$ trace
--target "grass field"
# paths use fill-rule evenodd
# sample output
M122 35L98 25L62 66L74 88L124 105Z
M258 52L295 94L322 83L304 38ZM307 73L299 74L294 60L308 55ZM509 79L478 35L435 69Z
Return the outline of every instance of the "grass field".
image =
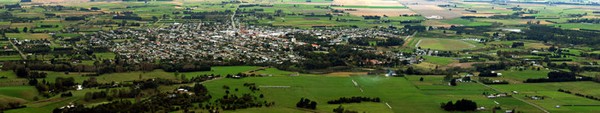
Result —
M0 56L0 61L10 61L17 60L21 60L21 56L19 55L4 55Z
M593 100L582 97L579 97L572 94L568 94L556 91L559 89L563 89L578 93L586 94L587 95L600 96L600 90L592 87L597 87L598 83L590 82L559 82L555 83L531 83L523 84L501 85L494 85L495 88L505 91L517 91L520 93L517 97L536 104L541 106L553 113L587 112L596 111L600 110L600 107L594 106L578 106L574 107L570 106L563 106L565 105L600 105L600 101ZM525 95L547 96L547 98L543 100L533 100L525 97ZM558 108L557 109L556 105L561 105L562 107Z
M342 104L347 109L362 112L378 112L382 113L401 112L416 112L441 113L446 112L438 108L439 103L457 100L465 98L476 101L478 105L488 108L499 106L503 109L516 109L526 112L539 112L537 109L513 98L501 98L489 99L480 94L484 92L496 92L491 89L476 83L461 83L457 86L448 86L447 82L443 81L443 76L412 76L402 77L364 76L325 76L315 75L285 76L294 73L273 68L267 68L254 73L276 75L268 77L251 77L240 79L233 79L225 78L204 83L213 97L222 97L225 93L223 85L229 86L233 89L237 88L241 90L231 93L241 94L250 92L248 88L243 87L243 83L255 83L259 86L290 86L286 88L263 87L254 95L265 94L264 101L274 101L276 105L269 108L252 108L226 112L254 113L273 112L329 112L340 105L326 105L327 101L343 97L359 96L374 97L381 97L382 103L367 102L354 104ZM592 95L600 95L600 90L584 90L585 87L592 87L598 83L586 82L577 82L572 84L562 83L537 84L525 85L521 84L507 85L498 85L494 87L507 91L517 90L526 94L558 95L556 99L548 100L549 104L542 104L549 108L553 104L584 104L589 101L584 98L575 97L555 92L558 87ZM36 103L28 103L28 108L6 111L24 113L47 112L55 108L80 99L85 92L94 91L98 89L87 89L80 91L74 91L74 97L68 98L51 98L47 101ZM97 77L99 82L137 80L141 73L143 79L156 78L176 79L173 73L165 72L161 70L157 70L149 72L134 72L107 74ZM189 77L204 74L233 74L261 68L256 66L223 66L211 68L214 71L182 73ZM36 90L30 86L12 86L10 87L0 87L0 94L11 97L24 98L29 101L36 94L22 94L26 91ZM303 97L319 102L317 110L296 109L294 104ZM58 77L75 76L78 83L87 78L79 78L78 74L72 73L68 75L57 72L50 72L48 79ZM578 106L579 107L565 107L565 111L589 111L598 109ZM503 72L506 78L521 74L529 74L529 72L510 74L510 72ZM178 86L161 86L163 90L171 90ZM569 99L576 98L573 102L563 102L563 99ZM545 87L538 92L534 88ZM424 81L419 81L419 77L424 77ZM358 86L353 85L353 80L357 82ZM517 96L521 98L525 98L522 94ZM437 59L441 62L448 59ZM391 108L387 107L386 103L390 104ZM483 113L492 111L479 111Z
M365 103L349 105L343 104L346 108L363 112L415 112L419 110L424 110L430 112L441 112L441 109L431 109L425 106L437 106L439 103L430 101L423 94L419 94L418 90L411 86L409 82L402 78L371 77L367 76L339 77L313 76L300 76L296 77L268 77L236 79L225 79L206 83L207 87L215 97L219 97L225 93L221 87L225 85L238 87L231 87L243 89L242 84L247 82L250 83L255 83L259 86L291 86L288 88L261 88L260 93L265 94L265 99L277 103L274 109L278 110L294 112L303 112L295 108L295 104L299 99L303 97L315 100L319 103L316 112L329 112L339 105L327 105L326 101L335 99L340 97L359 96L380 97L385 102L389 103L393 109L388 108L384 103ZM260 112L263 110L257 109L247 109L240 112ZM365 92L361 92L359 88L354 86L352 80L356 81ZM400 109L410 106L414 109ZM413 99L406 99L409 97Z
M534 78L545 78L547 77L547 73L551 71L544 69L539 70L541 71L533 70L526 70L522 71L514 70L503 71L499 71L499 73L502 73L502 77L505 78L514 79L512 80L522 81L520 82L527 80L525 79Z
M38 94L36 88L32 86L11 86L9 87L0 87L0 95L8 96L10 97L14 97L27 100L32 100Z
M419 89L425 94L430 96L430 97L439 101L448 101L452 99L466 99L473 100L477 102L478 106L483 106L489 109L494 106L498 106L504 109L511 109L515 108L519 111L526 112L540 112L539 110L525 103L509 97L489 99L482 95L480 95L484 92L493 93L500 93L488 88L483 86L477 83L469 82L462 82L455 86L448 86L448 82L443 81L444 76L407 76L407 79L410 81ZM424 77L423 81L419 81L420 77ZM490 111L480 111L483 112L492 112ZM496 104L497 101L500 104Z
M179 74L184 74L188 77L197 76L207 74L211 74L220 75L224 76L228 74L232 74L232 75L236 74L253 70L260 68L261 67L255 66L213 66L215 67L211 67L211 71L190 72L183 72Z
M461 40L448 39L434 38L421 38L418 43L417 41L416 47L420 47L423 49L427 49L427 48L435 50L462 50L466 49L475 48L476 46L472 44L465 42Z
M594 24L578 23L568 23L564 24L554 24L553 26L562 28L567 29L583 29L596 30L600 30L600 25L598 24Z
M96 54L96 58L101 59L114 59L116 55L117 54L109 52L106 52L102 53L94 53L95 56Z
M399 77L365 76L336 77L328 76L298 76L294 77L284 76L276 76L272 77L259 77L239 79L223 79L206 83L207 88L211 91L211 95L218 97L224 95L223 85L228 85L233 89L240 88L240 94L246 92L247 88L241 86L244 83L255 83L259 86L290 86L286 88L270 88L262 87L259 93L265 95L265 100L277 103L274 107L268 108L255 108L239 110L232 112L242 112L246 113L263 112L329 112L339 105L333 105L325 104L327 101L341 97L356 96L378 97L382 98L382 103L341 104L347 109L363 112L380 112L384 113L393 112L431 112L436 113L445 111L438 109L439 103L466 98L476 101L478 105L488 108L495 106L500 106L504 109L508 109L517 108L521 111L530 112L539 112L537 109L513 98L504 98L488 99L480 93L487 92L493 93L493 90L476 83L461 83L455 87L449 86L442 80L444 76L408 76L407 78ZM303 97L318 101L317 110L302 110L295 108L295 103ZM421 77L425 77L425 82L417 81ZM358 87L353 85L352 80L357 81ZM389 104L392 108L388 108L385 103ZM496 105L494 101L501 103L500 105Z
M25 39L35 40L42 39L47 39L51 37L49 34L41 33L6 33L6 37L11 38L22 39L20 40Z
M446 20L442 21L442 22L450 24L455 24L467 26L487 26L492 25L491 23L487 22L482 22L471 20L456 18L458 19Z
M430 56L423 56L423 58L427 59L424 61L429 62L434 64L443 65L448 65L448 64L456 62L457 61L452 58L448 57L444 57Z

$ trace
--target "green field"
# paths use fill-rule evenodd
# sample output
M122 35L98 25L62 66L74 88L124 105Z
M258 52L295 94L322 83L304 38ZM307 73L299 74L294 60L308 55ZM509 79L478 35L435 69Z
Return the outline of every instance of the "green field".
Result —
M3 55L1 56L0 57L0 61L8 61L21 60L21 56L19 55Z
M452 58L448 57L444 57L430 56L423 56L423 58L427 59L424 61L429 62L434 64L443 65L448 65L448 64L456 62L457 61Z
M47 39L51 37L50 35L42 33L6 33L6 37L10 38L23 39L35 40L40 39Z
M393 78L361 76L349 77L301 76L296 77L270 77L246 78L238 80L234 79L225 79L206 83L207 87L215 97L220 97L220 95L224 95L222 85L235 86L239 86L231 88L238 88L242 89L241 85L244 83L255 83L259 86L290 86L287 88L261 88L260 93L264 94L266 100L275 101L276 105L273 109L292 112L303 112L295 108L295 104L299 99L303 97L315 100L319 103L316 112L329 112L339 105L330 105L326 104L327 101L343 97L357 96L380 97L382 101L390 104L392 109L388 108L384 103L364 103L353 105L343 105L347 108L363 112L414 112L422 110L430 112L442 112L441 109L431 109L426 106L437 106L438 103L427 99L425 95L419 93L419 90L415 89L408 81L402 78ZM243 110L240 112L261 112L267 108L262 109L249 109ZM354 86L352 82L353 78L365 92L361 92L359 88ZM412 109L402 109L410 106ZM410 97L413 99L406 99Z
M600 30L600 24L594 24L578 23L566 23L564 24L554 24L553 26L562 28L567 29L581 29L596 30Z
M337 6L333 8L369 8L384 9L405 9L409 7L403 6Z
M19 98L27 100L32 100L38 94L36 88L32 86L10 86L8 87L0 87L0 95L2 95L6 96Z
M463 19L458 18L456 19L446 20L442 21L442 22L450 24L456 24L466 26L488 26L492 25L492 23L486 22L479 22L479 21Z
M421 47L423 49L443 50L462 50L466 49L475 48L476 46L474 45L461 40L450 39L432 38L423 38L419 40L415 46L417 47Z
M533 70L526 70L522 71L514 70L503 71L499 71L497 72L502 73L502 77L512 79L518 81L522 81L520 82L527 80L525 79L534 78L545 78L547 77L547 73L551 71L544 69L539 70L541 71Z
M568 94L561 92L556 91L559 89L563 89L583 94L596 96L600 96L600 90L591 87L596 87L599 83L589 82L561 82L557 83L529 83L525 84L503 85L494 85L495 88L505 91L518 91L520 94L515 97L521 98L527 101L534 103L543 107L551 112L555 113L584 112L589 112L596 111L600 110L600 108L595 106L578 106L574 107L570 106L563 106L566 105L600 105L600 101L591 100L583 97L579 97L572 94ZM548 98L541 100L533 100L525 97L525 95L530 95L547 96ZM557 108L556 105L560 105L564 107Z

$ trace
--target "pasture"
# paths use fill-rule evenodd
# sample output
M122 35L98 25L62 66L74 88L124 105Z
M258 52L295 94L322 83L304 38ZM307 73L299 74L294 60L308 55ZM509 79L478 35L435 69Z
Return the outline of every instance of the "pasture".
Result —
M447 20L443 20L442 22L450 24L466 26L488 26L493 24L486 22L479 22L474 20L460 19L456 18L458 19Z
M42 39L47 39L52 37L48 34L44 33L6 33L6 37L10 38L23 39L35 40Z
M420 47L423 49L443 50L461 50L473 48L477 47L473 44L468 43L461 40L450 39L432 38L422 38L416 43L415 47Z
M407 76L406 78L427 96L437 101L446 102L451 100L466 99L472 100L477 102L478 106L482 106L488 109L494 108L492 107L497 106L503 109L515 109L519 111L528 112L540 112L539 110L525 103L510 97L491 98L487 98L481 93L485 92L490 93L503 93L501 92L497 92L480 84L472 82L459 82L457 86L449 86L447 81L444 81L444 76L427 75L425 76ZM418 80L422 77L423 81ZM480 111L483 112L492 112L490 111Z
M21 60L21 56L19 55L1 55L0 57L0 61L8 61ZM12 46L8 46L11 47L12 49Z
M560 89L568 90L575 93L580 93L588 95L596 96L600 96L600 90L594 88L599 84L592 82L557 82L555 83L528 83L522 84L500 85L493 85L492 87L499 89L503 91L517 91L520 93L516 97L536 104L552 112L564 113L573 112L585 112L596 111L600 110L600 108L596 106L564 106L567 105L600 105L600 101L593 100L582 97L576 96L573 94L569 94L556 91ZM534 96L546 96L546 98L542 100L535 100L525 97L525 95ZM559 105L562 107L555 107Z
M564 24L553 24L554 28L555 27L566 29L576 29L583 30L581 29L594 30L600 30L600 25L596 24L579 23L566 23Z
M259 86L291 86L287 88L261 88L260 93L265 95L265 100L269 101L273 101L277 104L273 107L267 109L273 109L297 112L303 112L299 109L295 109L295 103L302 97L317 101L318 105L314 112L329 112L340 105L334 104L326 104L327 101L336 99L342 97L361 96L374 97L378 97L382 98L383 103L369 103L369 102L357 104L342 104L345 108L362 112L415 112L421 110L432 112L441 112L441 109L431 109L425 106L437 106L439 103L430 101L416 89L411 86L409 82L402 78L389 78L377 76L363 76L341 77L313 76L297 76L295 77L261 77L238 79L224 79L216 81L212 81L205 84L211 93L217 97L224 94L223 85L234 86L233 88L245 89L245 87L238 87L245 83L255 83ZM238 112L260 112L266 109L260 108L254 109L246 109ZM356 87L351 80L355 80L360 86ZM389 103L392 109L388 108L384 102ZM401 109L409 107L414 109ZM407 97L412 97L412 99L407 99Z
M375 16L373 15L380 16L384 16L397 17L403 15L413 15L418 14L408 9L400 8L401 9L393 8L350 8L356 10L357 11L345 11L348 13L355 16ZM335 9L341 10L350 9L346 7L335 7Z
M33 100L34 97L38 95L37 91L34 86L10 86L6 87L0 87L0 95L8 96L10 97L14 97L26 100Z
M534 70L524 70L522 71L516 70L510 69L512 70L499 71L497 72L502 73L502 78L506 78L521 82L527 80L525 79L534 78L532 79L539 78L545 78L547 77L547 73L551 71L550 70L542 69L540 71Z
M423 56L423 57L427 63L428 62L435 64L444 66L449 64L451 63L458 62L452 58L448 57L444 57L432 56Z
M405 7L401 3L396 1L378 0L334 0L332 4L346 6L363 7Z

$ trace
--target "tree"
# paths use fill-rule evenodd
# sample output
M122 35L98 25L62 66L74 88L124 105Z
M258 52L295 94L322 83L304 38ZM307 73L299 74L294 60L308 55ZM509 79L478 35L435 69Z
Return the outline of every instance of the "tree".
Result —
M25 26L23 29L23 32L27 32L28 30L27 26L26 28Z
M317 103L318 102L312 101L311 101L309 105L309 108L312 109L316 109Z
M452 86L456 86L457 85L456 80L457 79L452 79L450 82L451 87Z
M452 103L452 101L446 102L448 103L443 103L441 104L441 108L447 111L475 111L477 108L477 104L470 100L462 99L457 101L455 102L457 103Z
M424 81L424 78L422 77L420 77L419 81Z
M16 75L19 77L25 78L29 76L30 70L30 69L23 66L18 66L15 71Z
M453 79L453 75L450 74L446 74L444 78L444 81L449 81Z
M91 92L87 92L86 94L85 92L84 99L86 101L91 101L93 97L92 93Z
M300 108L315 109L316 109L317 103L318 102L312 101L310 100L305 98L301 98L299 102L297 102L296 107Z
M333 109L333 112L336 113L344 113L344 109L341 104L340 106L339 104L338 108Z

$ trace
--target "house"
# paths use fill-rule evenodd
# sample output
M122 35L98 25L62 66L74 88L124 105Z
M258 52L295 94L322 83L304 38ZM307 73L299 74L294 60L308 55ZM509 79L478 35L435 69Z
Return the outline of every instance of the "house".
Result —
M391 76L395 76L398 74L393 71L394 70L388 69L388 72L384 75L387 77Z

